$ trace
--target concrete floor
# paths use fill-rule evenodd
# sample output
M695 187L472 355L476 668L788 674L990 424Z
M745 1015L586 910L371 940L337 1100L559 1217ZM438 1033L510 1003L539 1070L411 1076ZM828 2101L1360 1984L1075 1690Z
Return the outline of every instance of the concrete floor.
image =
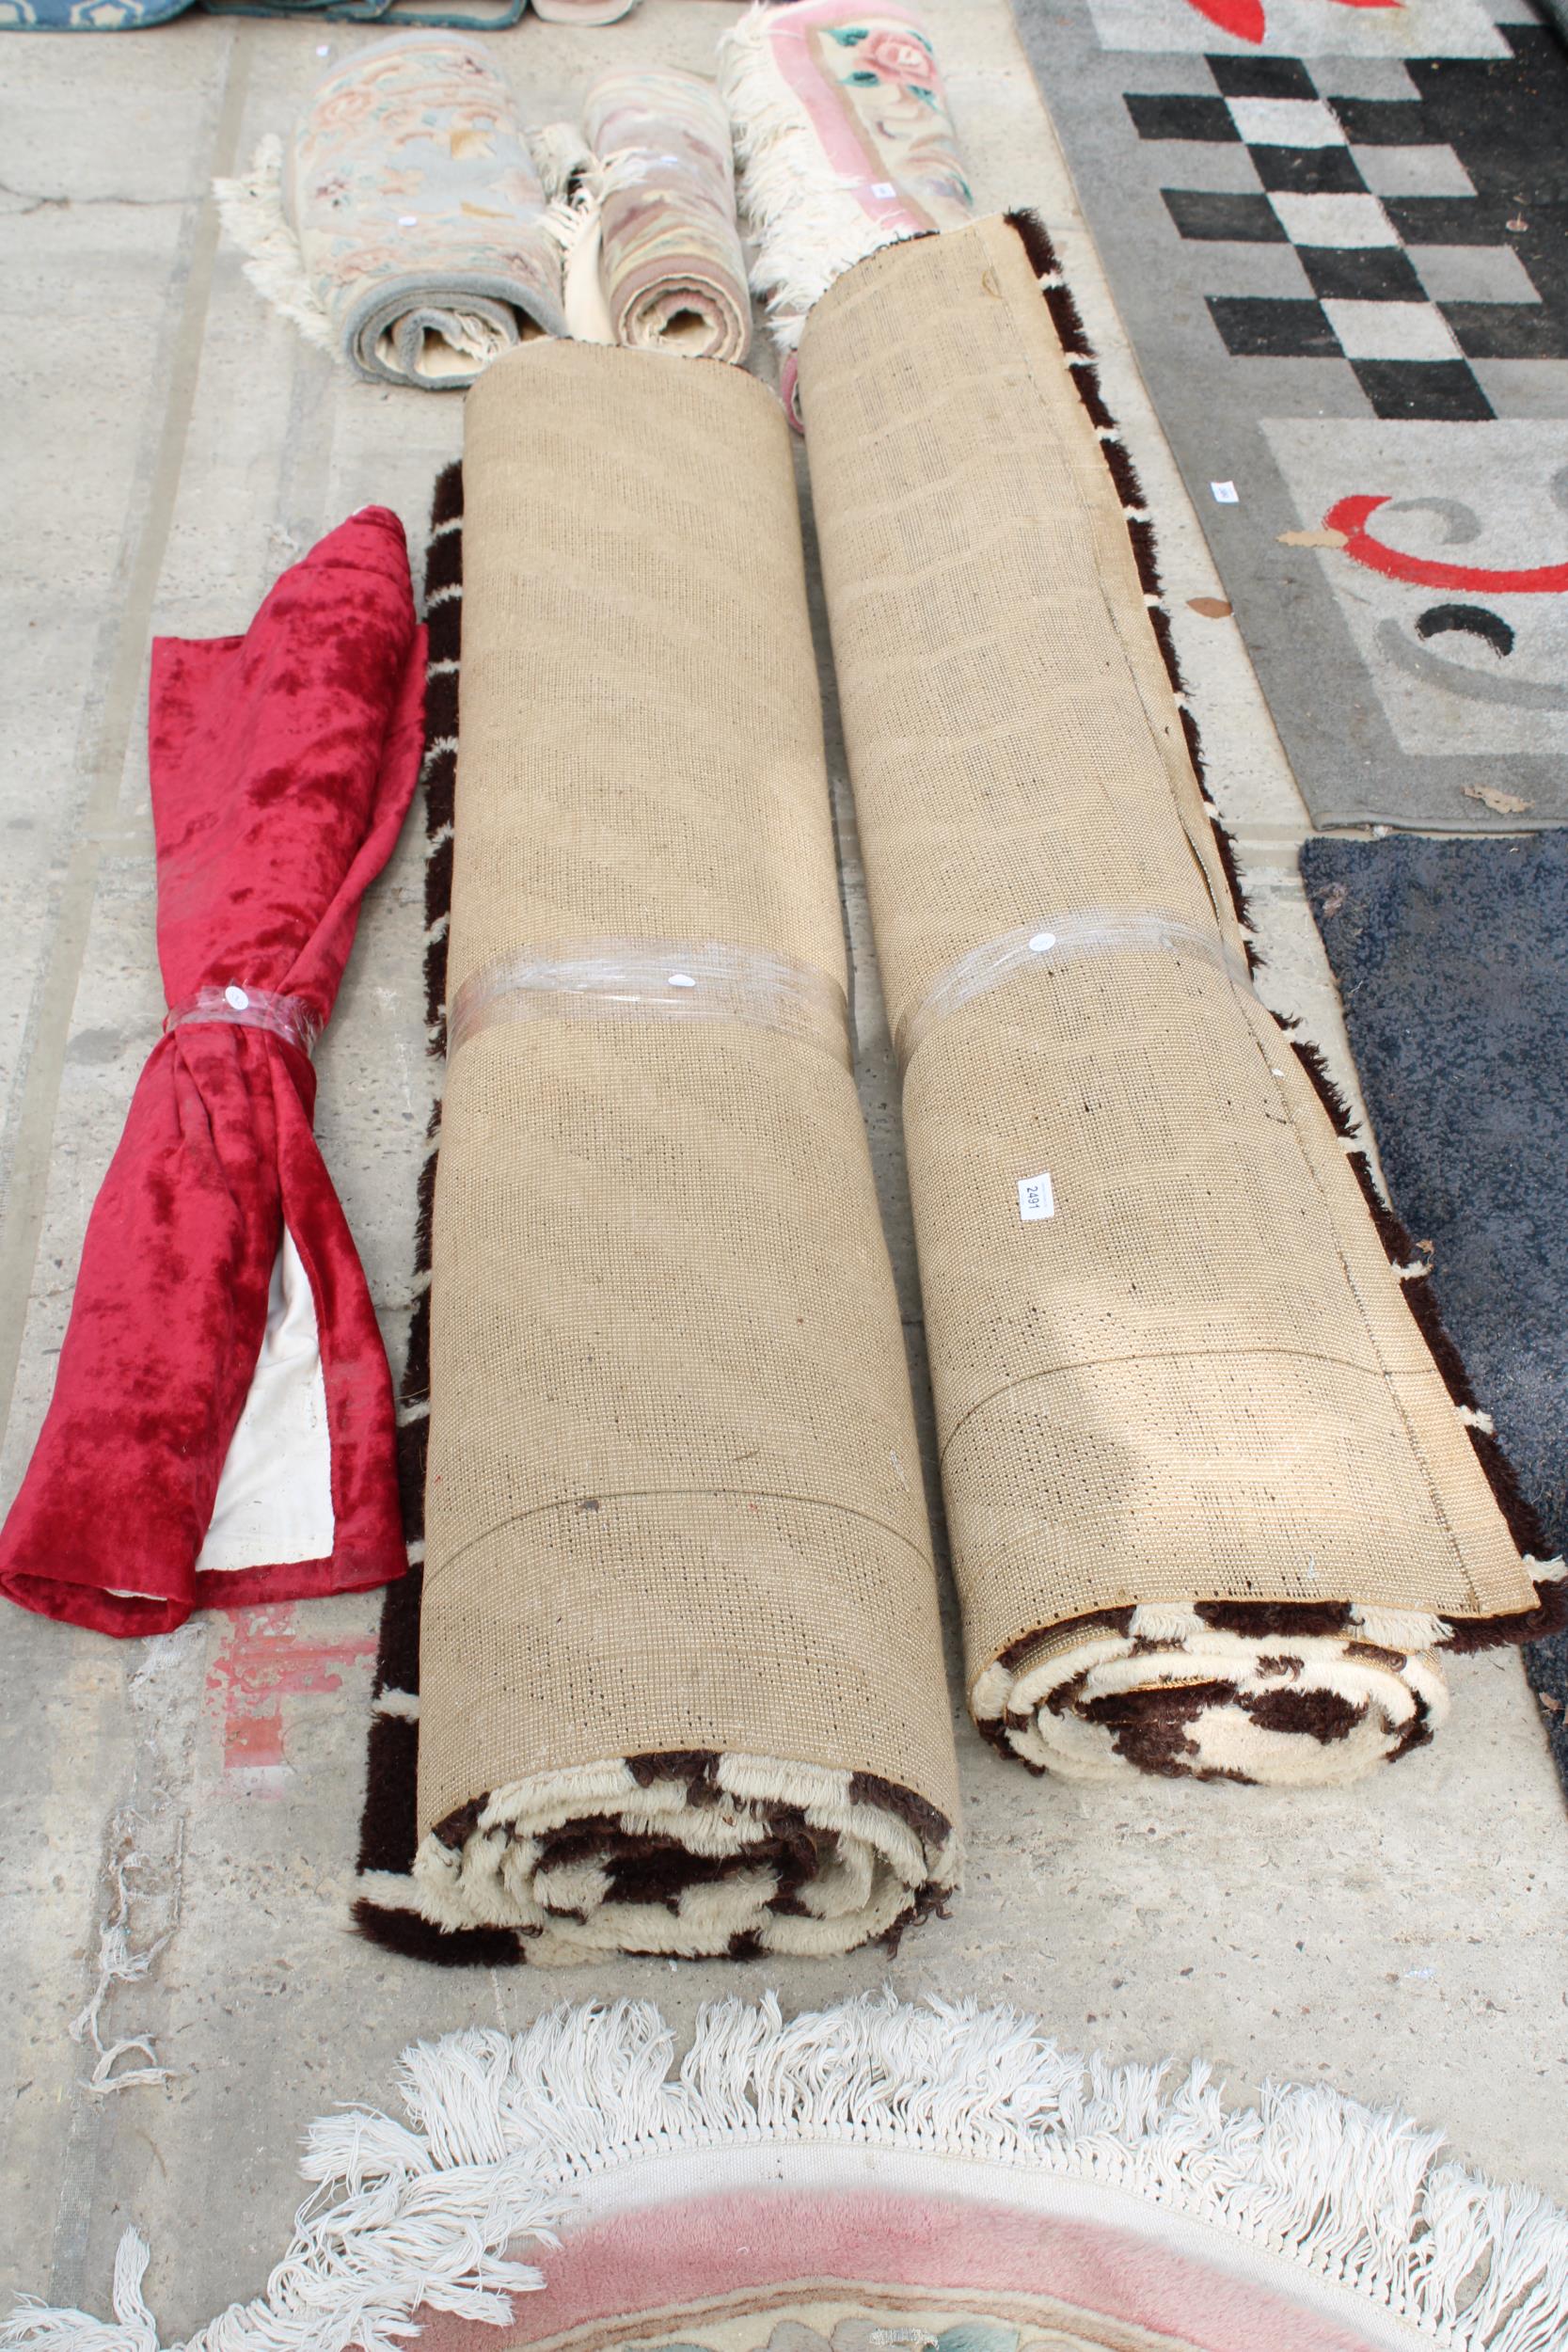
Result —
M563 1997L621 1991L657 1997L679 2023L705 1997L773 1984L798 2007L876 1984L1011 2001L1041 2011L1065 2042L1127 2058L1205 2054L1243 2098L1265 2077L1324 2080L1445 2124L1465 2158L1568 2200L1568 1827L1521 1668L1511 1654L1457 1665L1455 1721L1437 1744L1360 1791L1315 1796L1150 1785L1086 1792L1032 1781L962 1731L969 1880L952 1919L912 1934L901 1954L798 1969L632 1963L567 1977L432 1972L370 1949L346 1932L375 1603L364 1598L277 1613L261 1628L211 1618L158 1644L121 1645L11 1613L0 1665L5 1983L0 2101L9 2117L0 2285L104 2310L115 2240L133 2217L152 2236L151 2298L171 2339L260 2286L289 2234L302 2128L335 2101L384 2097L401 2046L466 2021L517 2023ZM146 35L5 41L5 281L13 351L10 560L4 587L12 714L5 734L0 1279L0 1493L9 1500L46 1403L86 1216L160 1017L142 706L150 634L242 628L275 573L345 513L371 498L397 506L417 540L434 471L460 447L459 403L352 383L262 309L218 233L206 185L288 121L322 60L360 38L343 27L188 18ZM1234 628L1186 609L1218 582L1116 324L1050 128L1000 0L927 0L983 204L1039 204L1069 262L1163 529L1166 577L1220 798L1238 831L1271 961L1264 992L1343 1057L1335 996L1293 872L1306 818ZM322 1067L320 1132L364 1254L395 1359L404 1330L417 1157L430 1093L420 1024L418 838L412 828L370 909ZM634 19L598 33L525 24L491 43L538 120L560 112L598 62L641 57L707 66L728 0L644 0ZM116 1862L145 1856L124 1885L132 1952L169 1937L141 1977L111 1984L98 2019L103 2044L143 2036L167 2078L97 2096L83 2088L95 2058L68 2029L99 1981L100 1932L119 1915ZM886 1048L845 810L866 1098L911 1326L918 1317ZM272 1724L283 1759L258 1767L246 1725Z

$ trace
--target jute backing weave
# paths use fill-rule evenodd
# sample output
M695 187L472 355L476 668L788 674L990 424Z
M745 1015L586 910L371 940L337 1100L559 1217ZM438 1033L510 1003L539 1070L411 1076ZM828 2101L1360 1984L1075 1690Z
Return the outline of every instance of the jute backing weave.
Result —
M1259 1778L1338 1778L1422 1737L1443 1698L1427 1649L1456 1621L1524 1620L1539 1598L1309 1077L1247 982L1242 936L1112 476L1019 230L996 220L880 252L837 283L807 322L800 374L833 643L883 982L895 1034L912 1041L903 1104L944 1474L975 1713L1032 1762L1096 1773L1128 1764ZM955 965L1010 933L1041 946L938 1018L921 1011ZM1346 1650L1381 1650L1382 1698L1346 1683ZM1022 1218L1020 1184L1045 1174L1055 1213Z
M955 1762L902 1333L840 1017L796 1035L734 1017L643 1018L621 1002L596 1019L578 997L556 1018L486 1021L450 1063L436 1209L420 1770L420 1886L432 1917L537 1928L541 1959L633 1950L841 1950L908 1919L954 1878ZM727 366L568 344L533 346L492 367L468 399L464 644L448 998L519 950L567 961L596 942L690 944L786 958L842 993L845 957L788 431L772 396Z

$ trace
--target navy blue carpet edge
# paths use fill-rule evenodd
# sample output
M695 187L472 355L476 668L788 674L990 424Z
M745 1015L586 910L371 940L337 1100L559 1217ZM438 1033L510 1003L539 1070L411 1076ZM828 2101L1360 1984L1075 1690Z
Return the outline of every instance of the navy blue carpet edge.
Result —
M1479 1398L1544 1526L1554 1555L1568 1546L1568 836L1557 832L1514 839L1309 840L1300 853L1304 882L1341 993L1354 1057L1394 1208L1433 1262L1435 1294ZM1525 1661L1566 1795L1568 1791L1568 1633L1528 1648Z

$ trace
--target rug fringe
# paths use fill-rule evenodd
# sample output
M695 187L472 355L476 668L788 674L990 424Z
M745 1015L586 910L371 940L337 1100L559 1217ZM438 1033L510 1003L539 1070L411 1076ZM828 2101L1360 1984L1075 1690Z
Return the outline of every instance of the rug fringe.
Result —
M245 256L245 275L256 291L314 347L330 352L336 348L331 318L317 297L304 265L296 237L285 213L282 197L283 145L276 135L268 135L259 143L249 173L234 179L215 179L212 185L224 229Z
M399 2352L419 2306L504 2326L511 2294L542 2286L538 2271L501 2257L519 2239L549 2244L584 2182L637 2157L803 2141L977 2159L1115 2188L1236 2237L1404 2321L1440 2352L1559 2352L1568 2330L1568 2217L1532 2190L1497 2187L1439 2157L1443 2136L1318 2087L1265 2087L1257 2110L1227 2110L1201 2061L1167 2089L1168 2066L1118 2066L1063 2053L1029 2015L939 2000L904 2007L888 1993L784 2021L775 1995L705 2007L686 2057L654 2005L627 2000L557 2009L515 2037L495 2028L467 2028L404 2051L398 2080L407 2122L356 2107L312 2124L302 2169L314 2188L297 2216L293 2241L261 2298L232 2306L189 2340L181 2352ZM0 2343L57 2352L159 2352L156 2328L140 2291L148 2248L133 2229L117 2256L112 2323L26 2298L0 2333Z
M594 155L579 129L569 121L555 121L526 135L546 201L539 225L559 247L564 265L600 221L606 177L602 160Z

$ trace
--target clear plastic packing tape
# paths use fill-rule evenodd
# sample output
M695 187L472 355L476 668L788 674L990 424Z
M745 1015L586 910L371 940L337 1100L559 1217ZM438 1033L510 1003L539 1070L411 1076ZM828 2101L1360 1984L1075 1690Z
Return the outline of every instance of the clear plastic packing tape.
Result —
M820 970L773 953L690 941L603 939L575 943L571 950L528 947L474 972L459 989L449 1019L448 1061L473 1037L498 1025L539 1019L730 1022L770 1030L815 1044L847 1068L852 1067L847 1002L843 986Z
M1044 971L1085 956L1108 953L1160 953L1201 958L1226 972L1238 985L1253 993L1244 957L1212 929L1197 927L1172 916L1154 914L1086 914L1024 926L982 944L954 963L899 1023L896 1044L900 1071L906 1072L915 1052L934 1026L967 1004L990 993L1024 970Z
M323 1022L306 999L230 982L225 986L209 985L167 1011L163 1025L165 1032L192 1024L216 1024L259 1028L280 1038L309 1057L323 1028Z

